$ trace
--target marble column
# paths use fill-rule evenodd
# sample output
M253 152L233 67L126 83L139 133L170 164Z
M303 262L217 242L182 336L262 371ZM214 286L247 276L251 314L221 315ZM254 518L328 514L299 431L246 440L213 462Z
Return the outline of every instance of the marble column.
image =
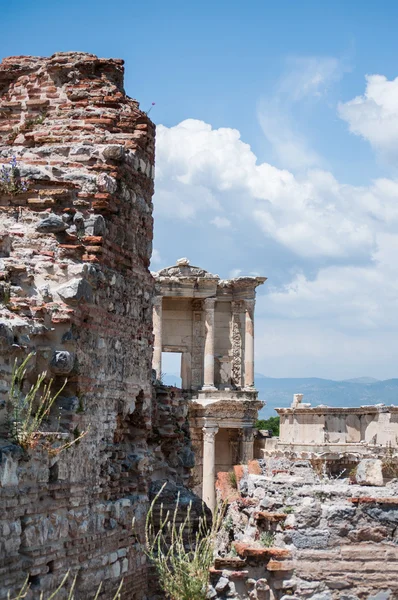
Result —
M245 367L244 378L244 385L246 390L254 389L254 312L255 300L245 300L245 358L244 363Z
M162 307L162 303L163 299L162 296L155 296L153 303L153 331L154 335L153 356L152 367L156 372L156 379L160 380L162 373Z
M202 389L211 391L216 389L214 385L214 342L215 338L214 325L214 310L216 299L214 298L207 298L204 300L205 316L205 337L204 360L204 384Z
M211 510L213 512L214 512L216 505L215 474L215 436L218 430L218 426L214 426L210 427L202 427L203 435L203 477L202 492L203 500Z
M241 442L241 463L247 465L249 461L253 460L254 450L254 446L253 427L245 427L242 429Z
M242 321L243 305L242 301L231 301L232 319L232 354L231 377L232 384L238 389L242 388L242 329L241 325Z

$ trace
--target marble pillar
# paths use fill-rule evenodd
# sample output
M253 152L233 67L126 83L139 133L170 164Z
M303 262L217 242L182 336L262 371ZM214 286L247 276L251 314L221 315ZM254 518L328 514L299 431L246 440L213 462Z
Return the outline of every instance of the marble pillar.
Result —
M241 442L241 464L248 464L249 461L253 460L254 452L254 433L252 427L245 427L242 429Z
M204 360L204 379L203 390L209 390L211 391L216 389L214 385L214 344L215 335L214 326L214 310L216 299L214 298L207 298L204 300L205 318L205 337Z
M254 389L254 312L255 300L245 300L245 358L244 363L245 367L244 378L244 385L245 389Z
M215 436L218 430L218 426L213 426L211 427L202 427L203 435L203 479L202 494L203 500L211 510L213 513L216 506L215 471Z
M156 379L161 380L162 372L162 304L163 296L155 296L153 303L153 329L154 335L153 356L152 367L156 372Z

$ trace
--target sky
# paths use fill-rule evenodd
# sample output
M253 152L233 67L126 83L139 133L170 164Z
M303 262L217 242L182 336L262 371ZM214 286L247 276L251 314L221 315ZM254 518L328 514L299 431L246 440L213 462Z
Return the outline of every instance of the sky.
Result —
M267 276L267 282L258 291L256 310L256 371L270 377L321 377L336 379L370 376L382 379L398 377L398 60L398 5L397 1L341 0L326 2L307 0L248 0L154 1L150 2L89 0L20 0L17 4L0 0L2 29L0 55L50 55L58 51L84 51L125 60L125 90L147 110L155 103L150 114L157 126L154 254L151 269L157 270L187 256L193 264L226 278L249 274Z

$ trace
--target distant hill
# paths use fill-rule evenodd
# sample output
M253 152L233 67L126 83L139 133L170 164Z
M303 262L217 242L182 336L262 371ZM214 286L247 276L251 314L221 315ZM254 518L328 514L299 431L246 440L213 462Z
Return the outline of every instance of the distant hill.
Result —
M380 380L370 377L358 377L360 378L356 378L343 380L344 382L349 383L369 384L378 382Z
M314 406L320 404L338 407L358 407L362 405L383 403L387 405L392 404L398 404L398 379L392 379L381 381L366 377L343 381L336 381L317 378L269 378L262 376L256 378L256 386L259 392L259 399L264 400L267 404L260 412L261 417L273 416L275 408L289 407L292 401L294 393L304 393L303 402L308 402Z
M266 405L259 413L260 419L275 415L274 408L289 407L295 393L304 393L303 402L311 403L313 406L321 404L338 407L358 407L365 405L382 403L387 405L394 404L398 405L398 378L381 381L370 377L363 377L341 381L337 381L318 378L275 378L267 377L260 373L256 373L255 376L259 399L265 401ZM181 379L176 375L167 373L164 377L164 384L181 386Z

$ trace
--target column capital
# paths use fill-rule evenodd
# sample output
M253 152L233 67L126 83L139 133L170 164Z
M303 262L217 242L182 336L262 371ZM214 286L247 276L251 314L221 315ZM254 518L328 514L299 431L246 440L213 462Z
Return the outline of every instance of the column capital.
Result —
M206 309L214 309L215 304L217 299L213 297L209 297L204 299L204 305Z
M199 312L203 310L203 301L200 299L193 299L192 302L192 310L196 312Z
M249 441L253 439L254 431L253 426L249 425L251 426L243 426L241 432L242 437L245 441Z
M232 314L237 314L242 313L244 308L244 304L242 300L232 300L231 303Z
M202 429L204 441L207 442L213 442L216 435L220 427L216 426L204 426Z
M249 312L253 312L255 307L255 299L246 299L242 302L244 302L244 306L246 311Z

